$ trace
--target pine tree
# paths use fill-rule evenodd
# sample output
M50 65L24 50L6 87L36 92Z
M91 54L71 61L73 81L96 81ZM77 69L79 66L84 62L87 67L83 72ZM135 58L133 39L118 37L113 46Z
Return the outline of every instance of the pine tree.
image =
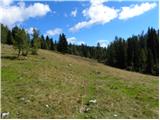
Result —
M1 26L1 42L3 43L7 43L8 31L9 31L7 26L4 26L2 23Z
M48 35L46 37L46 49L48 49L48 51L51 47L50 39Z
M24 29L17 29L15 33L14 31L14 36L15 34L14 38L15 36L13 44L14 46L14 48L18 50L18 54L17 56L18 58L25 49L26 51L26 47L28 47L27 41L28 43L27 39L28 41L27 36L27 35Z
M22 50L22 54L23 56L27 56L30 48L30 35L26 33L26 38L24 42L24 45Z
M45 39L43 35L41 35L41 49L46 49L46 43Z
M58 51L64 53L62 54L67 53L68 49L67 51L67 47L68 45L67 40L64 34L62 33L61 35L60 33L58 45L57 47Z
M51 37L50 41L51 47L50 45L50 50L55 50L54 46L55 48L53 40Z
M33 37L31 45L32 43L32 53L33 55L37 55L38 53L38 48L40 47L40 43L39 32L35 29L33 29Z
M7 42L6 43L10 45L13 44L13 38L12 33L9 29L8 31L7 38Z
M99 42L97 43L96 52L96 58L99 62L100 61L101 53L101 47Z
M139 64L140 62L139 71L141 72L145 72L147 63L146 64L147 60L147 56L144 48L141 48L139 55Z
M153 55L150 49L148 49L148 53L147 62L146 72L149 73L151 73L152 75L153 71L153 61L154 63L153 59Z
M134 68L134 44L132 38L128 38L127 41L127 69L129 70L133 70Z

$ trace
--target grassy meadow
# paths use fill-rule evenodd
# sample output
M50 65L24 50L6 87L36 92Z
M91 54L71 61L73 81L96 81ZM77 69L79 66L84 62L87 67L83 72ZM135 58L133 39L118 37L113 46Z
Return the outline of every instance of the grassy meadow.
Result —
M30 54L26 57L19 59L15 59L16 53L12 46L4 45L2 43L1 48L1 96L1 108L2 112L9 112L8 118L69 118L103 118L105 119L110 118L114 119L119 118L157 118L158 120L159 110L158 82L158 77L149 75L146 75L134 72L130 72L111 67L98 63L93 60L72 55L65 54L65 55L55 52L44 50L39 50L37 55L30 55ZM90 103L89 100L96 100L96 103Z

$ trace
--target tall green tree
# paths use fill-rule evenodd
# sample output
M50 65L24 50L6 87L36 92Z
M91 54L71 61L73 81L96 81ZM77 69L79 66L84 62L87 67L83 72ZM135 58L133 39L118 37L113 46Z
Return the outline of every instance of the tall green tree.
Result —
M14 32L15 37L14 35L14 41L13 42L14 48L18 50L18 54L17 57L19 57L22 53L25 49L26 50L27 47L28 49L28 45L27 42L28 44L28 39L27 34L24 29L17 29L15 33Z
M38 54L38 50L40 47L40 42L39 31L35 29L33 29L33 33L32 37L33 35L32 44L32 53L33 55L37 55Z
M147 73L151 73L152 75L153 71L153 67L154 63L153 59L153 55L150 49L148 51L147 64L146 71Z
M50 40L51 47L50 45L50 50L55 50L55 48L54 43L52 37Z
M26 37L24 43L24 45L22 50L22 54L23 56L27 56L29 52L30 48L30 36L27 32L26 34Z
M45 39L43 35L41 35L41 49L46 49L46 43Z
M9 31L8 27L2 24L1 25L1 42L3 43L7 43L8 31Z
M47 34L46 39L46 47L49 51L51 48L51 42L49 36Z
M6 43L10 45L13 44L13 38L12 33L9 29L8 31L7 38L7 42Z
M67 40L64 34L63 32L61 35L60 33L58 45L57 48L57 50L62 53L67 53L68 49L67 51L68 47L67 48L68 45Z
M146 52L144 48L141 48L139 55L139 64L140 62L139 71L141 72L145 72L146 70L147 60L147 56Z

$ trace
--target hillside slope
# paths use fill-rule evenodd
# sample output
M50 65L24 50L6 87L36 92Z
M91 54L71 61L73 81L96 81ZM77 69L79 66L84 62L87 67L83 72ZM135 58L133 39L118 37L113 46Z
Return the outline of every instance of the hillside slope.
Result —
M39 55L36 56L30 55L23 60L18 60L13 57L17 54L16 53L12 46L2 45L1 55L2 59L1 70L1 80L2 88L1 86L2 100L2 112L9 112L8 118L114 118L158 118L158 77L140 74L141 73L130 72L110 67L100 64L93 60L88 59L70 55L63 55L55 52L43 50L39 50ZM96 100L96 103L89 103L90 100Z

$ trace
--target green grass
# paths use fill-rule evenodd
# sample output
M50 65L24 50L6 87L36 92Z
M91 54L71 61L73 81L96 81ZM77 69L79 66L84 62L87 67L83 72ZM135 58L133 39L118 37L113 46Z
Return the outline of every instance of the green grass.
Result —
M45 50L39 50L39 55L34 56L32 55L27 56L24 60L19 60L14 58L16 55L16 51L11 47L13 46L2 45L2 51L1 78L2 108L2 112L10 112L9 118L114 118L158 118L158 105L159 107L158 98L158 77L132 72L125 71L100 64L93 60L76 56L70 55L63 55L58 53ZM90 110L87 112L80 112L80 107L87 106ZM90 99L94 99L98 100L96 104L87 104ZM50 107L46 107L47 104Z

